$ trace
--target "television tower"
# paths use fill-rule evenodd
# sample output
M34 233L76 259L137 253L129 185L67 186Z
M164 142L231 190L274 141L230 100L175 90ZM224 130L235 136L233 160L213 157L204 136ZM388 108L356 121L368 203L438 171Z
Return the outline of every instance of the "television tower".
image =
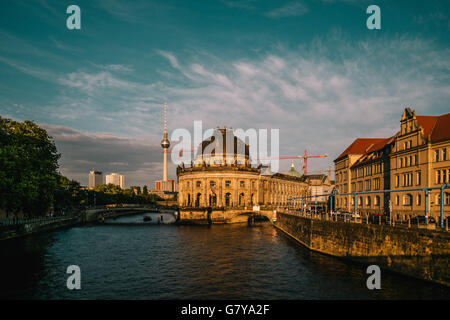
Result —
M161 142L161 146L163 149L164 156L163 173L163 181L167 183L167 157L168 149L170 146L170 142L167 136L167 105L165 101L164 106L164 124L163 139Z

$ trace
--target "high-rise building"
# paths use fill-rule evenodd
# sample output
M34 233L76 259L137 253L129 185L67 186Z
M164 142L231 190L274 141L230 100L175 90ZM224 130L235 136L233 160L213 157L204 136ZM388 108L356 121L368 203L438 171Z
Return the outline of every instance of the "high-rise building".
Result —
M178 186L177 182L173 180L162 181L158 180L160 181L155 181L155 189L158 191L178 192Z
M89 174L89 187L90 189L94 188L99 185L103 184L103 176L102 172L98 171L93 171L92 169Z
M122 189L124 189L124 176L117 173L111 173L110 175L106 175L106 184L110 184L110 183L120 187Z

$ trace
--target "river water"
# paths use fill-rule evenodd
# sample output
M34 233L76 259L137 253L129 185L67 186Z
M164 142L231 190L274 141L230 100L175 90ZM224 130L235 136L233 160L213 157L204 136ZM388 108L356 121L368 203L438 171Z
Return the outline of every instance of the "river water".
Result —
M165 224L157 225L157 214L143 214L130 217L122 217L110 222L115 224L84 226L4 241L0 242L0 299L7 299L448 299L450 291L445 287L382 271L381 290L367 290L365 267L309 251L266 222L250 226L245 224L201 226L181 226L170 224L171 215L164 215ZM66 286L67 277L66 270L69 265L78 265L81 270L81 290L68 290ZM151 215L151 223L139 225L144 215Z

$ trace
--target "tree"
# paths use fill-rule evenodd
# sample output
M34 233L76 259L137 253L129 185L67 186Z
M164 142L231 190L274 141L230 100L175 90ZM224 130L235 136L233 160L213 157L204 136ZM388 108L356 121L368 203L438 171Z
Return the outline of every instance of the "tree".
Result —
M49 209L52 203L59 184L58 163L60 156L52 139L45 130L31 121L19 122L0 117L0 205L6 212L15 214L22 212L27 216L45 214Z
M143 195L148 195L148 189L147 185L144 185L143 190Z

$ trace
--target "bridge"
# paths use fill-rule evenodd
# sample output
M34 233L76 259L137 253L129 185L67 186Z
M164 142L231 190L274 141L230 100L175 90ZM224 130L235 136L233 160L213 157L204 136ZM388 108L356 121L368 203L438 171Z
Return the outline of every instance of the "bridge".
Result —
M271 221L274 214L274 210L278 210L281 208L274 206L259 206L257 211L253 210L253 207L179 207L180 218L180 222L202 224L207 224L238 223L249 222L249 220L267 220Z
M176 212L176 208L171 209L170 207L153 206L143 205L123 205L119 206L110 207L106 206L99 206L91 208L86 209L86 222L97 221L102 218L108 218L117 217L125 215L130 215L140 213L149 212L172 213Z

